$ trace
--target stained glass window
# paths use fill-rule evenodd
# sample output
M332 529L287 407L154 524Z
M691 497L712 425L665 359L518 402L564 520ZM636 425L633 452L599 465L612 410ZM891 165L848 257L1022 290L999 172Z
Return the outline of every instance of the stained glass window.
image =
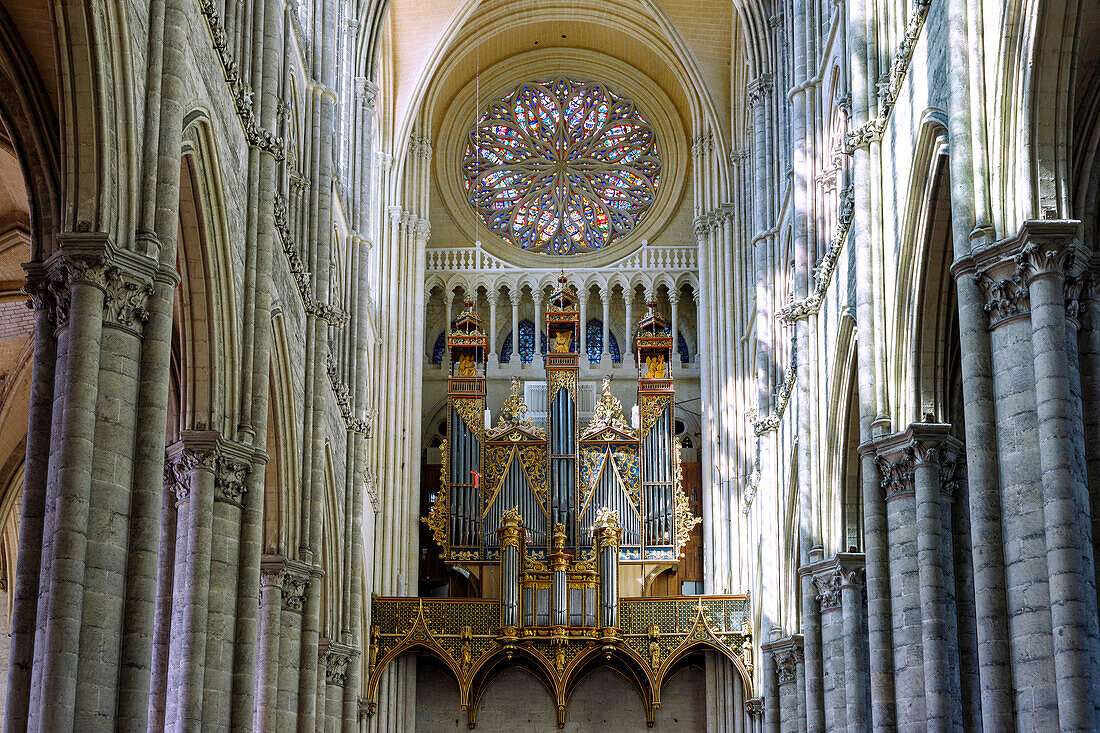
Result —
M586 325L586 350L590 363L599 363L603 349L603 324L601 319L589 319ZM610 352L612 363L621 363L621 352L616 337L609 330Z
M691 361L689 349L686 341L682 333L678 329L677 334L677 349L682 364L687 364Z
M442 359L445 352L446 345L445 338L445 334L441 331L434 345L431 358L431 364L438 365L442 363Z
M525 319L519 323L519 354L521 363L531 363L534 353L534 325L531 320ZM510 330L505 338L501 348L500 357L500 363L509 363L513 352L513 336ZM546 339L545 334L540 333L540 353L546 353Z
M632 230L653 204L659 184L662 164L656 136L650 124L633 103L597 82L580 82L561 78L550 81L526 83L492 104L469 133L463 161L464 184L471 205L490 230L520 248L533 252L566 255L598 250Z

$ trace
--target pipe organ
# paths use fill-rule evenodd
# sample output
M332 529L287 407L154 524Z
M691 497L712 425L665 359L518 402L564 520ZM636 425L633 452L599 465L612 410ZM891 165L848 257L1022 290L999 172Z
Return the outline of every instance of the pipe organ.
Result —
M446 338L449 356L447 439L443 446L441 484L426 521L444 561L479 579L481 598L373 598L368 700L373 700L385 664L408 650L432 654L453 672L459 684L461 704L473 728L479 695L506 664L520 663L540 677L557 702L559 727L563 727L568 695L592 665L611 665L636 685L646 704L647 722L652 724L662 681L703 648L718 652L734 663L751 692L751 627L746 596L649 597L645 584L662 571L675 566L696 522L683 492L671 367L674 341L668 324L652 305L636 327L637 419L629 425L606 377L590 420L582 426L578 409L578 345L584 344L576 297L563 275L548 302L542 327L546 342L547 419L545 427L532 421L516 378L493 426L487 418L485 366L488 339L470 302Z
M636 343L640 424L629 425L606 377L591 421L585 426L578 425L578 345L583 343L576 296L562 276L545 309L547 408L546 428L532 424L517 379L502 406L496 427L485 426L485 361L488 340L471 305L461 314L447 340L450 356L448 438L443 450L444 473L441 490L427 520L447 562L496 564L502 560L498 530L505 512L515 508L525 530L524 564L534 573L554 558L570 557L572 563L591 563L595 557L597 519L601 511L614 512L621 532L617 559L624 563L654 561L675 562L697 518L692 517L680 487L679 446L674 433L673 340L667 321L651 307L638 325ZM586 609L570 616L590 620L596 614L580 579L567 594ZM532 578L529 596L534 607L539 608L541 582ZM536 623L541 614L534 610L529 615Z

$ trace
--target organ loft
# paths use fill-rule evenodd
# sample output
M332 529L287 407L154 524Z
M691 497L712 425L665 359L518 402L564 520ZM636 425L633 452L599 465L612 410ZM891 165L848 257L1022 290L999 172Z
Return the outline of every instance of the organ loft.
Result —
M558 728L563 727L569 696L579 679L599 666L611 666L630 680L643 700L648 725L653 726L663 680L710 649L729 658L750 688L752 663L749 603L746 595L655 596L644 593L647 578L678 565L692 529L699 523L683 490L679 443L674 432L675 388L671 368L674 343L669 324L652 303L636 327L637 402L629 422L607 376L589 422L581 425L578 407L580 320L576 293L563 274L549 298L541 329L549 348L544 355L547 403L545 427L534 423L515 376L494 427L486 397L487 334L470 302L447 335L450 365L447 387L448 414L439 489L425 519L441 561L465 574L480 593L471 598L377 598L373 599L367 700L374 701L383 669L406 651L423 652L446 666L459 682L459 705L473 728L482 691L505 668L516 664L539 678L555 698Z

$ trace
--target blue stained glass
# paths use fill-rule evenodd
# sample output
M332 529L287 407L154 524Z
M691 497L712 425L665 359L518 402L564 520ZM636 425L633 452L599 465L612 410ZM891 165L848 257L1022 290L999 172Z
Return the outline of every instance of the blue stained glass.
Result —
M519 323L519 354L521 363L531 363L534 355L534 334L535 330L533 321L526 319ZM513 350L513 332L508 332L501 347L500 358L500 363L510 363ZM540 332L540 353L546 353L546 336Z
M431 357L431 364L438 365L442 363L442 359L446 348L445 334L441 332L435 342Z
M603 349L603 324L601 319L588 319L586 326L586 352L591 364L600 362ZM621 363L621 352L615 335L609 330L609 352L613 363Z
M681 331L678 330L677 335L677 349L682 364L687 364L691 361L689 349L686 341Z

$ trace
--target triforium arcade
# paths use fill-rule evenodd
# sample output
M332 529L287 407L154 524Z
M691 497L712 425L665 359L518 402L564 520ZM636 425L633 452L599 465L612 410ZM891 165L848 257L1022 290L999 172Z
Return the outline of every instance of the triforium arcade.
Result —
M663 680L708 649L730 658L751 690L751 624L746 596L644 596L645 574L678 564L689 534L698 522L683 491L679 444L675 437L675 396L672 369L673 334L653 303L636 328L637 406L629 423L607 377L588 425L578 426L578 346L582 343L576 293L562 276L545 312L546 428L533 423L516 379L493 428L486 407L487 335L469 302L447 337L449 360L447 441L443 444L441 485L426 521L445 561L477 578L482 598L373 598L368 699L373 706L382 672L388 663L405 652L429 653L451 671L459 684L459 703L474 728L479 699L489 683L510 665L522 666L539 678L554 696L559 728L564 725L569 695L583 676L602 664L614 667L636 686L652 726Z

